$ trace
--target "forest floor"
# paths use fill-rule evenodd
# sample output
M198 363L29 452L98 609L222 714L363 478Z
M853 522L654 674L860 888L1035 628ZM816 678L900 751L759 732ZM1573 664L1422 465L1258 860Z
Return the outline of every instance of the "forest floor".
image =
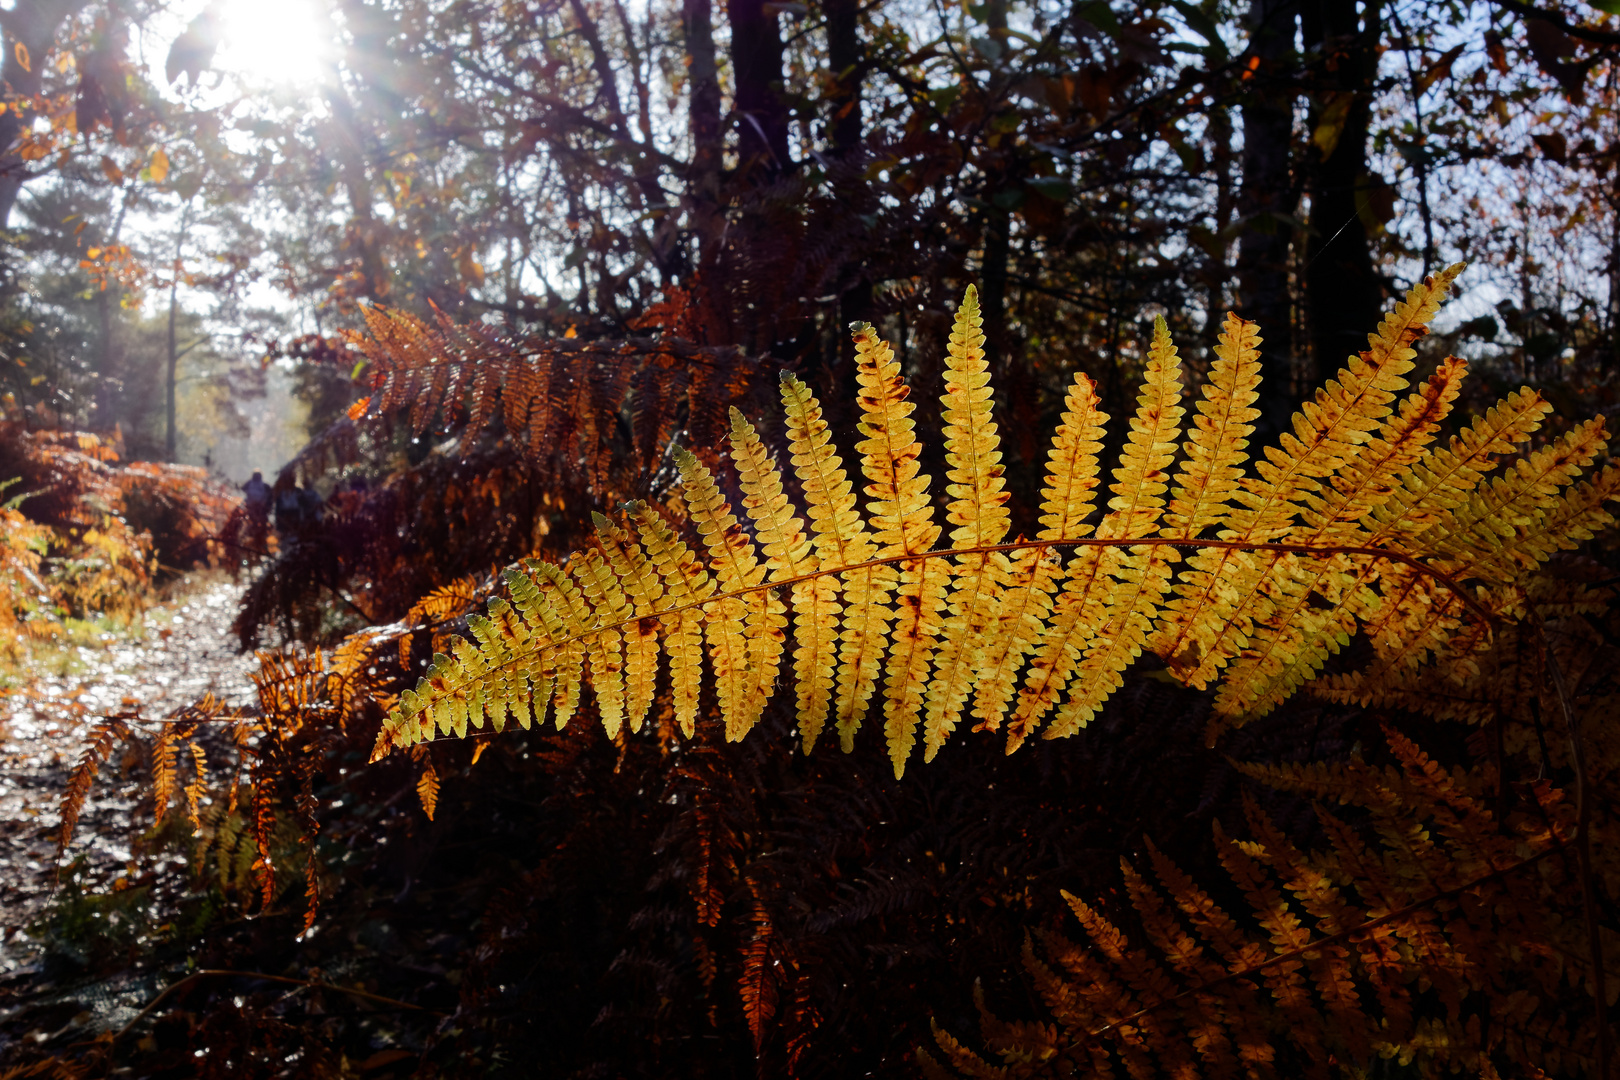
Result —
M113 884L132 869L130 823L147 817L130 813L151 786L145 771L116 748L92 786L73 838L58 867L59 806L70 776L96 723L108 715L135 716L130 725L149 732L158 720L210 693L231 705L251 700L254 656L238 654L230 628L242 587L225 580L203 578L183 584L170 599L148 610L129 632L100 634L83 643L54 648L37 655L24 683L0 695L0 982L36 967L40 956L37 927L60 887L58 878L76 877L78 887Z

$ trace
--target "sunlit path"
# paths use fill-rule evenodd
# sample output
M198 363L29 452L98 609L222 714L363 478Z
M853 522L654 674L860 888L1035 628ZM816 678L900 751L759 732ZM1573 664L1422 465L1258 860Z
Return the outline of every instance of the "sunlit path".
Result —
M74 672L63 676L48 675L0 700L0 975L26 967L37 950L27 931L55 886L54 860L59 802L69 774L98 718L136 713L144 720L156 720L211 693L234 704L251 693L252 657L238 655L229 629L241 591L237 585L221 582L149 611L142 637L113 640L103 650L80 646ZM129 826L146 827L147 814L131 814L149 783L145 762L122 764L124 755L116 753L91 791L73 844L63 858L64 867L82 857L84 881L117 886L132 857Z

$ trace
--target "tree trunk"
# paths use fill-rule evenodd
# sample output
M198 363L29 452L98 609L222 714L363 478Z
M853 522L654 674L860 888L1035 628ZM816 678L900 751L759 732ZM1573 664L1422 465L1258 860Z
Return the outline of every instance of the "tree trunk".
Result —
M844 213L852 216L867 212L869 196L858 154L864 136L861 94L863 55L858 35L859 19L859 0L825 0L824 9L827 24L829 92L827 100L827 134L833 157L843 164L835 171L834 182ZM852 324L870 322L874 316L873 289L863 258L852 255L842 272L837 329L833 335L836 353L843 348L844 330Z
M1249 15L1251 55L1259 62L1251 70L1241 111L1244 130L1238 212L1245 224L1238 252L1239 310L1247 318L1258 323L1264 340L1257 434L1264 439L1286 430L1294 404L1294 355L1288 266L1292 225L1278 216L1295 214L1297 198L1291 173L1295 84L1295 0L1252 0Z
M1356 0L1318 0L1302 9L1302 28L1307 50L1315 54L1310 125L1313 135L1307 171L1311 201L1312 234L1307 245L1304 287L1312 357L1310 385L1334 371L1348 357L1366 348L1366 335L1376 328L1384 293L1372 259L1368 223L1380 202L1388 197L1382 179L1370 175L1366 156L1380 33L1378 4L1368 3L1359 19Z
M996 179L992 178L987 194L990 204L985 213L980 291L981 309L988 361L997 376L1006 376L1010 352L1007 339L1007 283L1010 253L1011 213L1007 208L996 203L995 196L1005 192L996 190ZM986 24L990 40L1004 50L1008 39L1007 6L1005 0L988 0L986 7ZM1014 159L1011 153L1002 153L1000 182L1016 181L1004 167Z
M177 432L176 415L178 346L177 341L177 321L178 309L177 298L178 282L181 272L183 247L189 227L191 205L189 200L183 209L179 233L176 238L175 251L171 269L171 285L167 326L166 385L166 415L165 460L172 463L177 458Z
M824 6L827 25L828 47L828 67L832 88L829 100L828 136L835 153L841 158L860 145L863 134L863 124L861 95L862 73L860 67L863 58L858 37L859 0L826 0Z
M711 0L684 0L682 10L689 90L688 123L693 143L693 155L687 178L691 225L699 243L699 266L712 264L719 235L720 176L723 160L723 145L721 129L721 96L714 38Z
M777 13L767 9L765 0L728 0L728 16L731 27L731 58L735 81L735 108L738 115L740 173L747 175L763 170L769 176L785 170L790 163L787 133L789 112L778 90L783 80L783 47Z
M0 73L7 99L31 99L41 91L46 64L57 33L65 21L89 4L87 0L17 0L14 8L0 12L4 54ZM0 116L0 229L9 228L9 217L23 184L28 178L27 164L18 153L19 143L36 115L31 107L24 105L20 108L8 108ZM17 45L23 46L30 60L25 69Z

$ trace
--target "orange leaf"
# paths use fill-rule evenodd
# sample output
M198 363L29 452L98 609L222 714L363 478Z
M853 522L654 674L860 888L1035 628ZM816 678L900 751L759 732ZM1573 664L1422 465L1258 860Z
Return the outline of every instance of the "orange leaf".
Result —
M155 151L151 160L149 171L152 181L160 184L164 182L170 170L170 162L164 150L160 148Z
M348 407L347 414L351 420L359 420L365 413L370 403L370 396L360 398Z
M31 63L29 51L22 42L17 42L14 49L16 60L25 72L31 72Z
M430 821L434 819L440 786L438 777L431 762L425 762L424 771L417 784L417 791L424 809Z

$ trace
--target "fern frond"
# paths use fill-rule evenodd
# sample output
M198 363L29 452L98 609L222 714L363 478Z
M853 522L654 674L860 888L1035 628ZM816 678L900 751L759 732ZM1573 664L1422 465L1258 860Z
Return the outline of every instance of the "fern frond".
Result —
M135 735L126 722L118 717L107 717L95 725L64 790L59 809L60 824L57 831L55 856L58 862L70 843L91 787L101 766L117 743L131 740Z
M1125 549L1109 546L1083 547L1072 561L1045 634L1026 680L1009 731L1009 753L1041 723L1080 669L1084 679L1046 737L1067 736L1088 722L1100 701L1118 685L1117 674L1140 649L1148 626L1138 619L1137 601L1150 610L1168 578L1169 551L1161 548ZM1100 540L1132 539L1152 532L1163 507L1167 475L1183 410L1179 403L1179 359L1162 320L1157 321L1149 362L1128 442L1116 471L1110 510L1095 529ZM1110 586L1127 581L1126 597L1116 597Z
M658 661L658 624L655 614L663 594L663 586L640 545L602 514L594 513L595 543L619 580L620 587L633 608L633 617L623 629L626 649L627 718L632 732L639 732L654 699Z
M605 627L591 636L591 680L598 697L600 714L607 736L616 739L624 722L626 706L624 674L624 638L618 627L633 622L634 614L620 585L618 577L599 552L589 551L574 555L570 563L570 569L591 609L592 623Z
M1295 518L1310 510L1310 499L1323 489L1322 481L1351 465L1392 409L1396 394L1405 387L1416 354L1413 344L1424 335L1445 293L1462 268L1460 263L1414 287L1369 339L1369 349L1354 358L1293 416L1293 431L1282 433L1279 446L1266 448L1256 464L1259 476L1244 479L1220 536L1225 539L1264 543L1289 535ZM1185 641L1198 642L1197 663L1177 671L1185 682L1202 689L1247 642L1253 623L1255 606L1264 603L1264 588L1284 555L1247 560L1225 559L1202 594L1195 594L1199 613L1169 650L1174 657L1186 654Z
M1465 1007L1489 1009L1492 1016L1527 1017L1518 1004L1530 967L1557 938L1545 915L1547 891L1560 886L1533 868L1561 849L1563 832L1540 815L1528 815L1504 831L1465 781L1445 771L1401 735L1389 732L1397 767L1381 771L1362 766L1353 794L1371 811L1367 829L1379 837L1383 851L1372 851L1359 830L1318 809L1328 850L1307 855L1246 795L1251 840L1232 839L1216 826L1217 855L1252 917L1234 918L1150 842L1146 846L1161 888L1149 884L1128 861L1121 861L1125 895L1140 923L1144 948L1086 901L1063 894L1090 941L1087 949L1043 932L1044 956L1026 947L1025 968L1059 1027L1046 1068L1025 1070L1001 1023L982 1023L985 1044L1017 1075L1083 1075L1092 1063L1122 1062L1132 1076L1272 1076L1285 1060L1289 1075L1356 1075L1378 1058L1428 1053L1435 1076L1497 1053L1528 1067L1549 1060L1498 1026L1457 1028L1437 1042L1433 1032ZM970 1048L940 1032L939 1045L961 1048L951 1059L977 1061ZM1541 986L1554 995L1566 976L1550 970ZM1299 777L1328 777L1329 793L1342 789L1326 772L1307 769Z
M1552 445L1537 450L1517 462L1508 474L1471 491L1458 505L1441 513L1431 531L1424 533L1425 546L1454 567L1495 571L1494 580L1512 579L1520 565L1510 542L1521 539L1521 530L1528 533L1549 510L1559 494L1604 448L1608 437L1601 417L1583 422Z
M690 605L708 598L713 592L713 582L684 543L677 538L667 522L644 502L632 505L631 513L650 561L662 581L666 594L678 609L673 616L673 624L666 627L667 641L674 696L675 720L685 735L690 738L694 732L702 671L702 637L704 630L702 614ZM714 645L714 632L710 630L710 642Z
M740 739L757 724L775 688L791 603L799 739L811 751L830 715L848 752L883 678L884 735L892 767L902 775L922 723L925 760L935 756L971 705L977 729L1006 728L1009 753L1048 721L1047 738L1069 736L1093 718L1141 651L1155 650L1179 679L1201 687L1226 672L1216 703L1226 723L1275 707L1360 631L1372 642L1372 673L1394 687L1427 660L1446 685L1474 685L1500 626L1522 608L1526 573L1607 523L1620 483L1615 467L1575 485L1605 446L1601 420L1584 424L1492 480L1489 472L1537 429L1549 407L1529 390L1513 395L1444 446L1434 442L1467 369L1453 358L1402 399L1417 340L1455 273L1451 270L1415 287L1344 370L1295 417L1295 429L1245 476L1259 377L1255 326L1229 317L1190 429L1183 435L1179 356L1162 320L1155 326L1138 407L1111 479L1109 506L1092 529L1104 418L1091 380L1076 375L1048 456L1036 539L1007 541L1006 493L975 294L963 297L948 349L943 406L947 485L937 522L906 387L892 349L866 324L854 331L864 508L814 395L791 374L781 380L788 454L801 505L753 424L733 411L728 439L742 506L726 498L727 480L683 448L673 452L684 485L665 512L631 503L628 530L599 517L591 546L557 565L533 561L502 576L510 598L469 619L473 639L450 646L390 713L378 750L554 714L566 724L589 684L608 730L639 726L652 701L660 653L668 652L676 726L693 735L707 651L728 738ZM1338 675L1322 685L1345 700L1378 690ZM677 532L683 512L700 540L696 551Z
M1217 697L1217 711L1227 716L1263 714L1291 694L1349 640L1356 614L1372 607L1362 592L1381 567L1361 565L1341 555L1306 563L1280 560L1246 647L1229 668ZM1444 361L1422 388L1405 400L1350 465L1334 474L1332 487L1320 496L1312 495L1290 539L1326 548L1359 540L1366 518L1389 499L1409 470L1423 455L1460 391L1467 365L1453 356ZM1313 595L1327 598L1326 608L1312 602Z

